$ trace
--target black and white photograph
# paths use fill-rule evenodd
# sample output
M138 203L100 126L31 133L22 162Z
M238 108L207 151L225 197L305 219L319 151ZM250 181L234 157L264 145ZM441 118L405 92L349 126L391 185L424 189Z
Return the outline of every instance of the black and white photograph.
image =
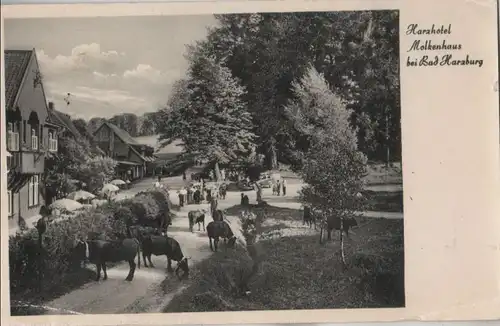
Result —
M405 298L400 68L399 10L237 13L193 15L18 18L4 18L3 37L7 181L10 312L12 316L261 311L310 309L405 308Z

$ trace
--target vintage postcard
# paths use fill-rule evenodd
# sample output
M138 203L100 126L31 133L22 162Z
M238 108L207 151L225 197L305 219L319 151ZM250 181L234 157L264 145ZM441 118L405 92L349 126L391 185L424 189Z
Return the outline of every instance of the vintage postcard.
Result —
M493 1L236 1L148 4L2 5L2 249L2 318L10 324L133 325L260 323L308 323L362 321L492 319L500 317L500 207L498 55L497 3Z

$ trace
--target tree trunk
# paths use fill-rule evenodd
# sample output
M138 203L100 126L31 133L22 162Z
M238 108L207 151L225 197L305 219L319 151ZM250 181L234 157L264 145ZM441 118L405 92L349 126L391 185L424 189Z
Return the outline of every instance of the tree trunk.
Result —
M257 202L259 205L262 201L262 190L260 185L256 182L255 184L257 189L256 190L256 194Z
M269 169L276 169L278 168L278 164L276 147L274 137L270 142L266 157L268 170Z
M344 239L343 235L344 231L344 219L342 216L340 219L341 224L340 231L340 235L341 253L341 257L343 265L345 266L348 264L346 264L344 248Z
M217 161L215 164L214 170L215 176L217 183L221 181L219 164Z

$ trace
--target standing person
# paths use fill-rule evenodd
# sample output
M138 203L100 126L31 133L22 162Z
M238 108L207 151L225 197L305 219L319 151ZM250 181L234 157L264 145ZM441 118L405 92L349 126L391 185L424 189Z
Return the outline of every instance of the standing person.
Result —
M184 206L187 200L187 191L185 187L182 187L180 191L181 196L182 200L182 206L180 207Z
M286 179L283 179L282 183L283 191L283 196L286 196L286 188L287 186Z
M208 188L206 190L207 193L206 198L207 202L209 202L210 203L212 199L212 195L211 190L212 189Z
M218 201L216 197L214 195L211 199L210 203L210 207L212 216L215 216L215 212L216 212L218 205Z
M276 185L276 192L277 196L280 196L280 192L281 188L280 180L278 178Z
M193 199L192 198L193 194L192 187L188 186L186 192L187 193L186 204L187 205L191 204Z
M182 195L180 190L177 191L177 192L179 200L179 206L182 207L184 206L184 200L183 195Z
M183 180L185 181L187 179L186 175L186 171L183 171Z
M161 182L162 176L160 173L158 176L158 183Z
M201 195L201 191L198 189L197 188L194 192L193 197L195 204L200 204Z

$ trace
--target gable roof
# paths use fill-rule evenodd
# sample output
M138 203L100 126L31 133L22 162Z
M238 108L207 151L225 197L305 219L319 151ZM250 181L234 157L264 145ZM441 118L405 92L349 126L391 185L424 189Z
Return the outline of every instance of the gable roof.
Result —
M61 125L71 132L75 138L78 138L83 137L73 123L70 116L67 114L61 112L54 109L49 109L49 117L50 121L54 122Z
M143 160L147 162L152 162L154 158L150 157L146 157L139 152L134 146L142 146L142 144L138 143L134 138L130 136L130 134L126 131L109 122L105 121L107 122L104 122L98 127L94 133L94 135L105 125L109 127L122 141L128 145L130 145L131 150Z
M142 145L135 141L135 140L128 132L124 130L109 122L104 122L103 125L107 125L121 140L127 144L131 145L135 145L137 146ZM99 130L102 126L98 128Z
M4 53L5 85L5 101L6 109L8 110L12 109L15 103L17 95L22 85L23 80L35 49L30 50L5 50Z

